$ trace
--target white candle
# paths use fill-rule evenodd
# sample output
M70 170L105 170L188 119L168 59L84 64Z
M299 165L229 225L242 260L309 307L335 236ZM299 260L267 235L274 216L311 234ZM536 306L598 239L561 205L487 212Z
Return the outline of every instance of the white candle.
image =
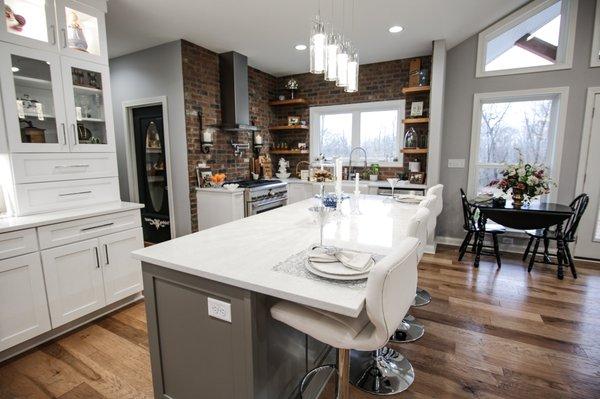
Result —
M203 132L203 142L207 143L211 143L212 141L212 132L209 130Z
M360 194L359 183L359 173L356 173L355 176L355 189L354 191L355 195L359 195Z
M263 139L261 135L259 134L258 133L255 137L255 144L261 145L263 143Z
M335 191L337 196L340 196L342 192L342 171L343 167L342 164L342 160L343 159L340 158L336 159L336 165L335 163L336 168L335 173L336 171L336 178Z

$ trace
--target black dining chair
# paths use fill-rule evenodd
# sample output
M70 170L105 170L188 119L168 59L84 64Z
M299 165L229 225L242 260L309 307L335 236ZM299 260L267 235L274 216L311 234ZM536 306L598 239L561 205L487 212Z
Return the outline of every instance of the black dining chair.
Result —
M580 194L569 205L573 212L572 216L566 221L563 227L563 233L562 242L564 249L564 262L569 265L571 271L574 278L577 278L576 268L570 251L569 244L574 242L576 238L576 234L579 223L589 203L589 196L586 194ZM549 254L549 244L551 240L558 241L555 229L539 229L535 230L527 230L526 232L530 238L523 257L523 262L528 258L532 244L535 242L527 271L531 272L535 262L538 251L540 240L543 240L544 247L543 258L544 263L550 263Z
M476 250L479 238L479 227L475 215L473 206L469 203L466 195L463 189L461 187L460 192L462 204L464 224L462 228L466 231L466 235L459 249L459 255L458 260L461 261L469 246L473 237L472 253ZM506 232L506 229L502 226L492 222L488 221L485 226L484 239L486 234L490 234L492 237L493 246L486 245L482 245L482 248L487 249L492 249L492 252L488 251L482 251L483 255L495 256L499 269L501 266L501 261L497 236Z

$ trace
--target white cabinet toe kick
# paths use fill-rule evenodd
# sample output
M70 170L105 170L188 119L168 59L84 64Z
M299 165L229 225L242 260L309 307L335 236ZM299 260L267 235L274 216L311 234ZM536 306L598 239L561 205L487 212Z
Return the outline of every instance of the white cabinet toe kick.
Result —
M143 247L143 236L139 209L134 207L127 210L55 223L50 223L25 229L0 233L0 362L128 303L140 299L143 288L140 262L131 256L131 252Z

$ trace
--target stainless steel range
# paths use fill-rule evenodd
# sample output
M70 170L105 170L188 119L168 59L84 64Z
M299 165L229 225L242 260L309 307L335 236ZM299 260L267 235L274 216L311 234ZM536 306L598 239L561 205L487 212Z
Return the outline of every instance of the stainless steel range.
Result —
M287 183L277 180L245 180L233 182L239 184L239 188L244 188L245 216L249 216L254 215L287 205Z

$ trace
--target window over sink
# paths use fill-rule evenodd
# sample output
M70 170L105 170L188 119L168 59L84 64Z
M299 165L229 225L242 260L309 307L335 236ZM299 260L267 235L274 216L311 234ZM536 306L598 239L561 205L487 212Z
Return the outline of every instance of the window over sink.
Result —
M348 161L352 148L360 146L366 150L368 162L389 163L403 162L401 152L404 126L402 121L405 113L405 100L399 100L395 101L387 101L315 107L311 107L310 111L311 129L311 159L315 159L322 153L328 161L338 157ZM353 161L363 161L363 153L354 152Z

